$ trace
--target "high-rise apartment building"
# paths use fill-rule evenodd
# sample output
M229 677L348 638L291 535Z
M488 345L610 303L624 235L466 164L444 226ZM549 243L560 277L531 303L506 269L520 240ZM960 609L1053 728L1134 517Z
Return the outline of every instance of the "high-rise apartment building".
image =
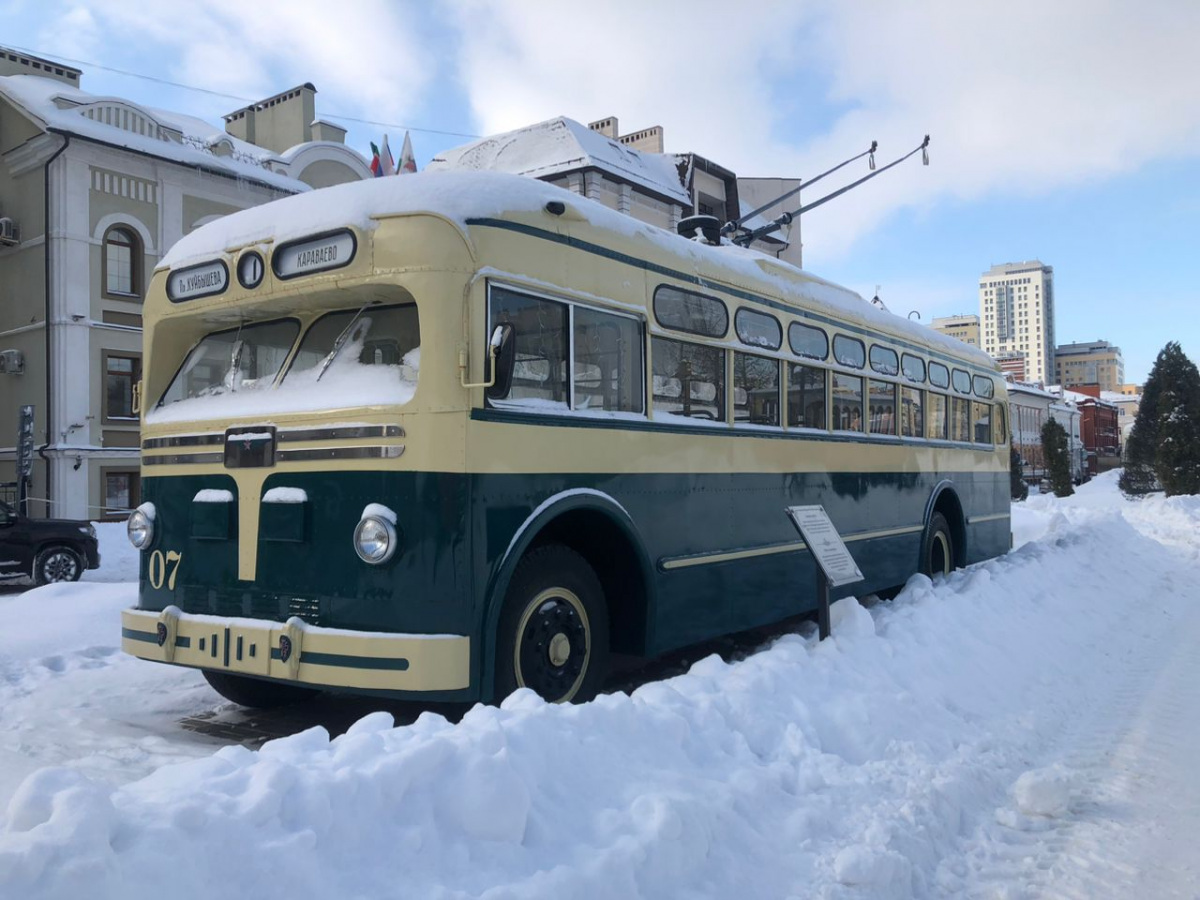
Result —
M1064 387L1087 384L1099 385L1102 391L1119 392L1124 384L1124 365L1120 348L1102 340L1092 342L1072 343L1058 346L1055 351L1055 366L1057 383Z
M930 327L934 330L976 347L980 347L980 319L977 315L965 314L945 317L935 317L932 321Z
M1025 358L1025 380L1044 384L1054 379L1054 312L1053 269L1037 260L995 265L981 276L979 292L982 349L994 358L1012 358L1018 353Z

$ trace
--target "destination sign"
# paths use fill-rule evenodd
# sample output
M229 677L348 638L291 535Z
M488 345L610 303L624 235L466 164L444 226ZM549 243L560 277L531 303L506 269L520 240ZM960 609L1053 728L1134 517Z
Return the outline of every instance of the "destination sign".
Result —
M229 277L228 270L223 261L217 260L171 272L167 284L167 295L172 302L181 302L222 293L227 289Z
M830 586L835 587L860 581L864 578L848 549L821 505L788 507L787 512L829 581Z
M343 267L351 263L356 251L356 240L350 231L341 231L283 245L273 255L273 268L277 278L286 279Z

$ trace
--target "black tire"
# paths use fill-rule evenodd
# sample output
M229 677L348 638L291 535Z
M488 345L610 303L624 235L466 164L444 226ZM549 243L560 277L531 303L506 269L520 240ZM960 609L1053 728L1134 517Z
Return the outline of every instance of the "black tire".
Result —
M511 581L500 618L496 645L495 698L497 702L521 687L529 687L549 702L585 702L595 697L607 673L609 650L608 612L600 580L582 556L564 545L550 544L531 551L519 563Z
M205 678L213 689L226 699L243 706L252 708L265 709L306 702L315 697L318 691L311 688L208 670L202 670Z
M79 554L71 548L63 545L55 545L39 551L34 561L33 576L34 584L41 585L78 581L84 570L84 564Z
M955 568L955 552L953 534L946 519L941 513L935 512L930 519L923 539L920 571L929 577L948 574Z

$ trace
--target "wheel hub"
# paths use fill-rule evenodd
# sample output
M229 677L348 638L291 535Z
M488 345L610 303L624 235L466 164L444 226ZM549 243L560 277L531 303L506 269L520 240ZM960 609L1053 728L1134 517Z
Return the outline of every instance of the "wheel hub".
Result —
M549 648L549 661L556 667L561 667L566 663L570 656L571 651L569 638L560 631L551 638Z

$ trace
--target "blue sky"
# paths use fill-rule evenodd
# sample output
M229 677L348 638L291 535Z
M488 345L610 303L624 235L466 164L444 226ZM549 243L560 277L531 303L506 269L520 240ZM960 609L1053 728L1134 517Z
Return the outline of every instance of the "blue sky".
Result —
M495 133L563 114L584 122L616 114L624 132L662 124L668 151L696 151L744 175L809 177L878 140L883 163L932 134L930 167L910 162L804 217L805 267L870 296L877 286L892 311L932 316L977 311L978 278L991 264L1037 258L1055 268L1058 341L1107 339L1123 348L1128 382L1142 382L1164 342L1177 339L1194 359L1200 358L1200 317L1194 309L1200 206L1200 60L1192 45L1200 30L1200 5L1185 0L1009 2L761 2L745 9L711 0L595 0L587 4L556 0L405 2L347 0L341 4L234 0L81 3L74 0L0 0L5 43L83 68L83 89L219 121L221 114L308 80L318 87L318 116L341 118L351 144L364 152L387 131L395 154L409 127L419 164L474 135ZM862 166L814 188L808 201L866 172Z

